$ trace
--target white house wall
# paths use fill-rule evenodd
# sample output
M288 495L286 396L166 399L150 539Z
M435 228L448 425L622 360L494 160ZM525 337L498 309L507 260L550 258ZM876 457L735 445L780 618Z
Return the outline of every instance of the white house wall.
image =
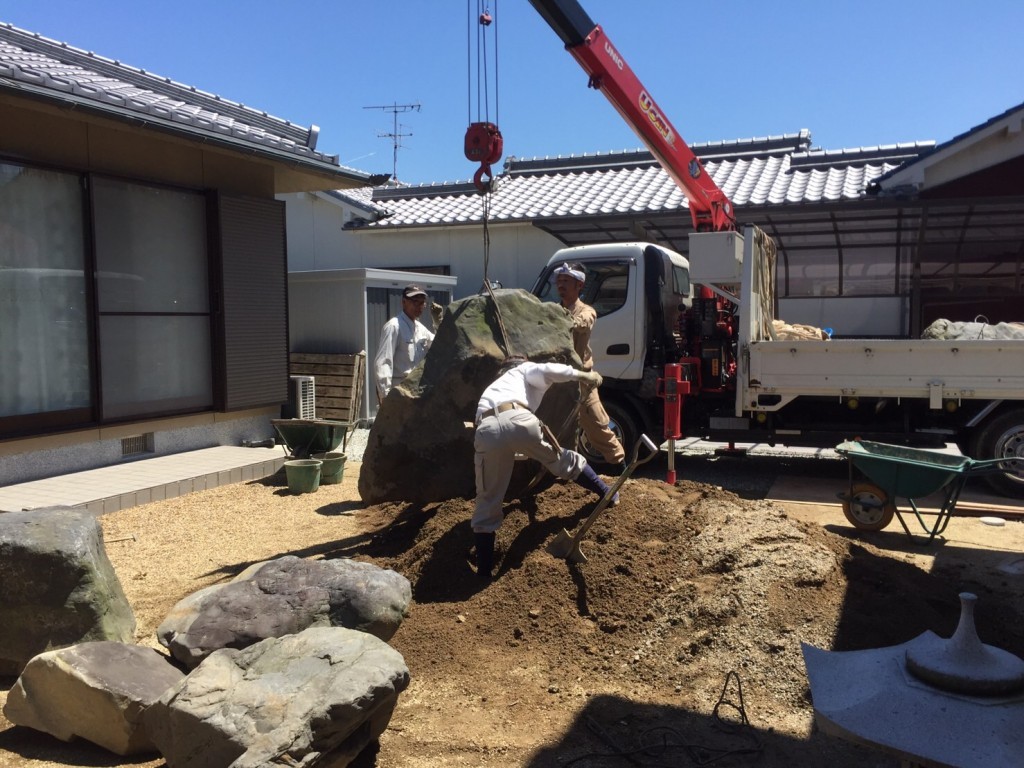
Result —
M390 231L382 230L343 229L345 223L354 217L368 217L366 211L318 195L301 193L278 196L286 202L289 272L361 268L404 270L443 267L459 279L452 298L458 299L478 292L484 280L483 226L433 227ZM527 223L491 224L488 277L508 288L530 289L550 255L564 245L559 240Z
M342 230L350 211L344 207L312 193L278 195L279 200L285 201L289 271L304 271L337 268L342 248Z
M347 230L345 254L358 254L363 266L406 269L447 265L452 275L458 277L455 299L478 293L484 282L484 249L482 228L464 226L368 233ZM490 248L487 271L489 280L501 282L502 287L530 289L550 255L563 246L559 240L528 224L506 224L490 226Z

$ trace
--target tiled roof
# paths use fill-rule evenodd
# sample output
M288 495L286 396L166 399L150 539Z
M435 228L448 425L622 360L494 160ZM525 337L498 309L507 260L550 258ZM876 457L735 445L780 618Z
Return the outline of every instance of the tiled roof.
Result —
M378 217L387 215L387 209L373 201L374 187L365 186L350 189L338 190L330 190L323 193L333 198ZM388 185L393 185L394 181L389 181Z
M293 162L297 158L306 163L356 178L369 179L368 174L339 165L337 157L316 151L319 127L306 128L221 97L18 28L6 23L0 23L0 89L93 108L116 117L144 116L151 123L183 133L215 138L236 146L240 143L269 155L285 155Z
M690 145L712 177L737 208L856 200L864 197L867 183L931 149L935 142L919 142L833 151L810 148L810 131L803 130L795 134ZM648 151L635 151L550 158L508 159L496 180L498 189L491 195L489 218L491 222L576 217L594 215L625 215L686 209L685 196ZM387 217L368 225L375 229L412 226L465 224L483 221L483 199L469 181L374 190L372 200L387 210Z

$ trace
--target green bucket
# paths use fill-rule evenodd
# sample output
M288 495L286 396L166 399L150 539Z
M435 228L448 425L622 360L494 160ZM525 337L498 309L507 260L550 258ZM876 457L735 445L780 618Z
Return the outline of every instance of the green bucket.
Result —
M315 459L298 459L284 462L289 491L295 494L314 492L318 489L321 479L321 469L322 461Z
M314 454L313 458L322 461L320 483L324 485L333 484L339 484L343 481L344 468L347 457L346 453L336 452Z

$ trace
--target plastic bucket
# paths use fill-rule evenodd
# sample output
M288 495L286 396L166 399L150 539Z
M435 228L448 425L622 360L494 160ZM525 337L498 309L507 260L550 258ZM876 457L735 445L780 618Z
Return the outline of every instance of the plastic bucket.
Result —
M320 483L324 485L333 484L339 484L343 481L344 468L347 457L346 453L336 452L314 454L313 458L322 461Z
M298 459L284 462L289 491L295 494L314 492L319 488L321 477L321 469L322 461L315 459Z

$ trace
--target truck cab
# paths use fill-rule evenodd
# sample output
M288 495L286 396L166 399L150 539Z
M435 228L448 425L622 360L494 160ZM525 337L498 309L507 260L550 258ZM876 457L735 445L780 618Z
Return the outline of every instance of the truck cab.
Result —
M680 352L679 316L692 305L692 292L687 258L673 251L650 243L624 242L559 249L549 260L539 276L532 292L543 301L559 301L553 278L553 271L564 263L582 265L586 278L580 299L595 309L597 318L590 342L595 368L605 379L600 394L612 428L628 451L645 432L660 437L663 429L658 414L657 382L667 362L675 362ZM580 449L592 464L604 464L600 454L582 439Z
M559 301L553 278L553 271L564 263L582 265L587 276L580 299L595 309L598 318L590 342L595 368L606 379L637 382L643 379L645 366L660 364L654 357L663 357L666 347L676 347L678 313L689 306L692 298L687 259L674 251L650 243L633 242L582 246L560 249L550 258L532 290L542 301Z

